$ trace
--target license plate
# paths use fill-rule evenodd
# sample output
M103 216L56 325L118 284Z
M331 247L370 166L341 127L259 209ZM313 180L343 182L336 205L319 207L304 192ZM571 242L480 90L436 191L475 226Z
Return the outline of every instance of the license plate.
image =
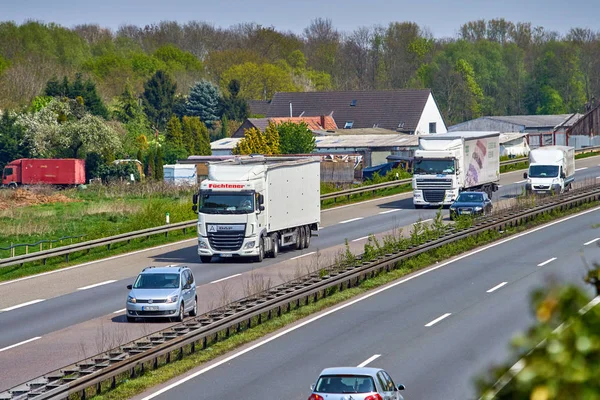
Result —
M471 211L461 211L461 214L471 214Z
M232 257L232 254L220 254L220 257L224 258L231 257Z
M158 310L158 306L143 306L142 309L142 311L156 311Z

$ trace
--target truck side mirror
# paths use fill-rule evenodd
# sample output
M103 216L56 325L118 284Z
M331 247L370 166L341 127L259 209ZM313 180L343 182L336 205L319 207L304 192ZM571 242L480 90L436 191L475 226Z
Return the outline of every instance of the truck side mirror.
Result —
M560 175L562 179L565 179L566 177L565 173L563 172L562 171Z
M263 205L264 203L264 195L260 194L259 193L258 198L259 205ZM264 210L264 207L263 208Z
M528 178L528 176L527 172L524 172L523 174L523 178L526 179Z
M193 203L194 205L198 204L198 195L197 193L193 195Z

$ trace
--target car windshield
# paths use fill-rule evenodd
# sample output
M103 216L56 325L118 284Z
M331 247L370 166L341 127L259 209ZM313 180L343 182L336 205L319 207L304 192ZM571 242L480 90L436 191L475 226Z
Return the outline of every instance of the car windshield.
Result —
M483 195L478 193L461 193L457 199L456 201L459 202L466 202L464 203L471 202L482 202L483 200Z
M373 379L369 376L343 375L327 375L319 377L315 388L315 392L320 393L368 393L376 391Z
M548 177L557 177L559 172L559 167L550 165L532 165L529 169L529 177L539 177L543 178Z
M179 284L180 279L179 274L175 273L148 273L144 274L140 274L132 288L137 289L160 289L179 288Z
M416 159L414 165L414 173L419 174L455 174L455 169L454 160L448 159L433 160L431 159Z
M5 168L3 172L4 172L3 177L7 177L11 175L12 175L13 170L11 169L13 168Z
M254 198L252 193L229 193L207 192L201 192L200 201L200 212L208 214L224 214L228 213L235 214L244 214L254 212Z

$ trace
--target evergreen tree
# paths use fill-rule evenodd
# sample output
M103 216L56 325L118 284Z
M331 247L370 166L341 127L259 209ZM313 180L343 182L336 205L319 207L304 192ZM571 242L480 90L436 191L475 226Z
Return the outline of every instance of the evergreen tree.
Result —
M193 117L184 116L182 121L183 139L183 146L189 155L193 155L195 152L195 146L193 126Z
M159 146L157 149L156 153L156 157L154 173L154 178L158 181L162 181L164 177L163 164L163 156L161 147Z
M24 137L24 128L19 124L17 124L17 116L9 112L0 113L0 172L6 164L16 159L31 157L30 147L26 144L22 144Z
M114 112L115 117L122 123L128 123L133 121L140 120L143 114L143 111L138 102L138 100L135 96L132 90L131 86L128 81L123 92L117 99L118 106L116 108Z
M307 154L312 153L316 145L314 135L305 122L298 124L287 122L277 126L277 130L279 134L279 141L281 154Z
M147 158L146 169L145 173L149 180L154 178L155 164L155 156L151 148L148 152Z
M222 101L221 108L223 116L232 120L242 121L250 115L247 101L244 99L239 97L240 87L240 83L238 79L233 79L229 82L228 87L229 95L225 96Z
M222 119L221 120L221 127L220 138L225 138L229 136L229 121L227 116L223 115Z
M176 88L176 83L164 71L159 70L144 84L143 103L145 111L150 121L160 128L164 127L172 113Z
M168 143L175 147L183 147L183 134L182 127L181 123L179 119L176 115L172 115L167 125L165 138Z
M143 157L142 150L140 149L138 149L136 157L137 160L143 163Z
M233 154L247 155L252 154L261 154L268 155L279 154L279 137L276 126L272 123L269 123L264 133L257 129L256 128L246 129L244 133L244 138L241 139L233 150Z
M212 122L220 119L218 116L218 111L221 98L217 87L207 81L200 81L193 86L186 104L186 114L189 116L196 116L208 126L212 126Z
M211 155L212 153L210 145L209 133L208 129L205 124L201 122L197 117L194 123L194 140L196 155Z
M46 83L45 95L53 97L67 97L71 99L76 99L81 98L83 104L88 111L92 114L107 119L108 117L108 111L102 100L98 94L95 83L89 79L84 83L82 79L82 75L78 73L74 82L71 84L67 76L64 76L62 82L59 83L54 77Z

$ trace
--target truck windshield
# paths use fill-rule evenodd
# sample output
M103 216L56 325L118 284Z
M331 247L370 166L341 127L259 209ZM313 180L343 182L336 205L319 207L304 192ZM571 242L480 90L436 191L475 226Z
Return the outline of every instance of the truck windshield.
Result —
M532 165L529 169L529 176L532 177L544 178L549 177L557 177L559 172L559 167L551 165Z
M254 197L252 193L240 193L206 192L201 192L200 201L200 212L208 214L241 214L252 213L254 210Z
M414 163L414 174L455 174L455 169L454 160L448 159L432 160L434 159L416 159Z

